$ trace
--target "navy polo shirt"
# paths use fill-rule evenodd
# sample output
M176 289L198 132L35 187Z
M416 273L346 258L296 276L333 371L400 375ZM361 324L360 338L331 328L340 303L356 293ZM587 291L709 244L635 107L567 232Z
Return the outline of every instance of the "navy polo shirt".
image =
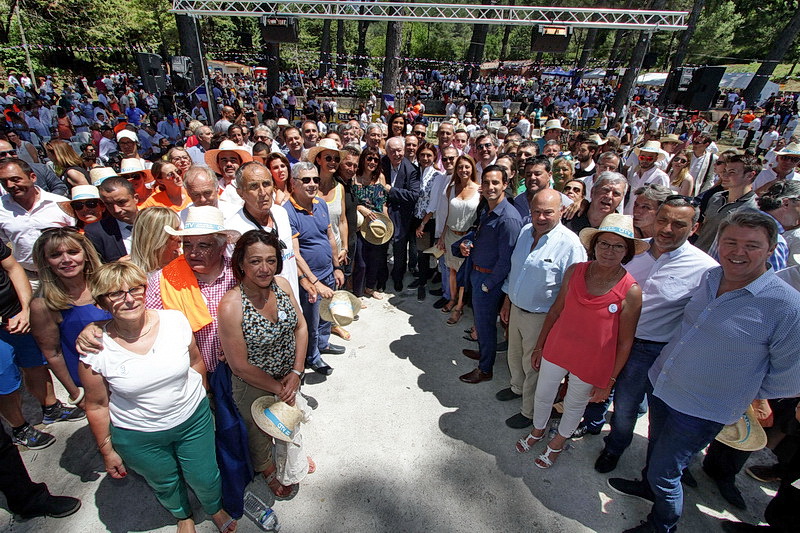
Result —
M324 279L333 273L332 250L327 233L330 223L330 218L326 202L316 196L312 202L312 212L308 212L305 208L296 203L294 199L290 196L288 201L283 205L288 214L293 238L298 238L300 253L312 272L317 278Z

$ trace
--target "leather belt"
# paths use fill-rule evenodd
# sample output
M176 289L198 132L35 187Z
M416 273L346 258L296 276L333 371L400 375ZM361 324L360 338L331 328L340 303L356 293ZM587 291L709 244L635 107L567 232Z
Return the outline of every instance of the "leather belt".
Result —
M464 232L456 231L455 231L451 229L450 231L457 236L463 236L467 234L469 232L467 231L462 231Z
M473 269L479 272L487 274L491 274L493 270L489 269L483 268L476 265L473 265Z
M662 342L647 340L639 338L635 338L634 341L643 344L660 345L664 345L669 344L666 342Z

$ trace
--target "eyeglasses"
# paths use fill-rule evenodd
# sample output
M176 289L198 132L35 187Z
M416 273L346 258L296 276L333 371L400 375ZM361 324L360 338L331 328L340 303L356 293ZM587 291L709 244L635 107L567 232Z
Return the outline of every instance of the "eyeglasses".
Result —
M312 182L312 181L316 184L320 184L320 177L316 176L313 177L309 176L304 176L306 177L298 178L293 178L295 179L302 182L304 184L308 184Z
M127 296L129 295L134 298L140 298L145 292L146 288L145 284L131 288L128 291L122 290L111 292L104 295L109 301L117 303L126 300Z
M448 157L442 157L442 161L445 162L450 162L455 161L456 157L457 156L452 156Z
M568 186L564 186L562 190L562 192L577 192L582 193L583 191L581 187L575 186L574 187Z
M323 157L326 162L330 162L334 161L337 163L341 162L340 161L340 157L339 156L335 156L327 155Z
M0 151L0 159L9 158L13 158L17 157L17 150L7 150L5 151Z
M602 250L611 250L615 253L622 253L626 251L627 247L621 244L612 244L602 240L598 240L596 244Z
M490 143L485 143L476 145L476 148L480 150L487 150L494 146L493 145L493 144L489 142Z
M680 200L685 202L689 204L693 207L696 207L700 205L700 200L697 198L683 195L673 194L675 195L670 195L665 198L663 203Z
M187 156L177 156L179 157L175 157L171 158L171 161L175 162L180 161L191 161L191 158Z
M381 160L377 157L373 157L366 157L365 160L367 162L378 162Z
M85 208L93 209L97 208L100 204L100 200L92 199L90 200L79 200L70 202L70 204L74 210L81 210Z
M655 156L641 155L639 155L638 158L641 161L653 161L657 158Z

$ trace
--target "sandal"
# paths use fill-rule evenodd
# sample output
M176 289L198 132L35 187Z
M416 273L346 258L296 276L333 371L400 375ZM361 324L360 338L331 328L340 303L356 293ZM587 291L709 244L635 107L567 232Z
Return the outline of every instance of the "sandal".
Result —
M538 437L535 436L530 433L522 438L518 440L515 446L517 453L524 453L530 450L531 447L542 439L544 435L544 433Z
M273 494L276 500L287 500L294 496L296 485L287 486L280 483L276 478L276 472L273 466L271 473L261 472L265 479L270 490Z
M317 467L316 464L311 457L312 456L307 456L308 465L308 469L307 473L309 474L313 474L316 470Z
M552 449L548 444L546 452L538 456L534 462L535 466L541 469L546 469L551 467L554 463L558 456L553 459L549 459L551 454L561 453L563 450L563 448L559 449Z
M215 525L220 533L231 533L235 532L238 526L237 520L233 518L228 515L228 519L220 525L214 518L219 512L211 516L212 521Z
M451 312L457 303L453 300L450 300L449 302L444 305L441 309L441 312L446 314Z
M331 333L336 335L346 341L350 340L351 336L349 332L340 326L333 326L331 329Z
M463 309L454 308L451 313L450 318L446 321L447 325L451 326L457 324L463 316Z

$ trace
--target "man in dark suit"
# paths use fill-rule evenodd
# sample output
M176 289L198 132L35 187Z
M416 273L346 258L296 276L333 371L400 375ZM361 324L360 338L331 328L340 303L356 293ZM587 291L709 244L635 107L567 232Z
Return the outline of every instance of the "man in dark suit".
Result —
M389 215L394 225L394 233L392 241L394 259L394 263L391 274L396 291L401 291L403 287L402 280L405 273L408 257L407 253L409 241L412 231L413 210L419 196L420 182L419 169L404 157L405 140L401 137L392 137L386 143L386 149L387 155L382 158L382 169L386 182L385 188L388 198L387 203Z
M98 185L99 193L109 215L97 222L85 226L85 235L94 245L104 263L116 261L130 254L132 235L132 228L138 212L137 204L138 198L132 184L122 177L113 177L105 179Z

